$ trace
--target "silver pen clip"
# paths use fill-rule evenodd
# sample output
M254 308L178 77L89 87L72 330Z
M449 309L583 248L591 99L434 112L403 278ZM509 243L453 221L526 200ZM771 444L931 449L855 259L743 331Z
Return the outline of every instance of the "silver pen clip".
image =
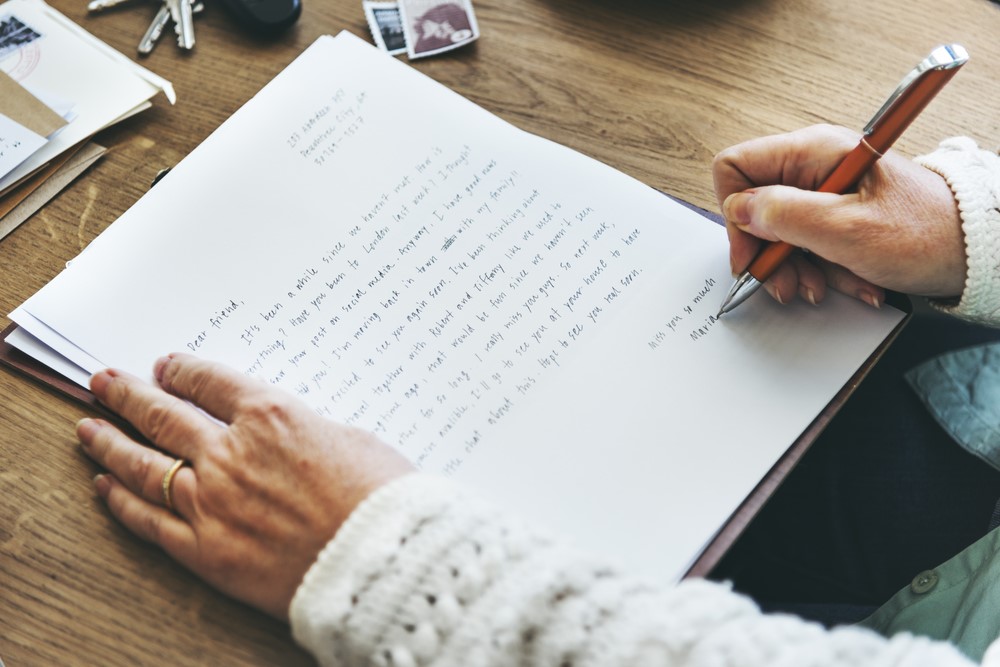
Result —
M941 45L936 48L912 70L907 74L883 105L875 114L864 128L863 132L866 136L871 134L888 111L909 87L913 85L928 72L936 70L944 70L956 68L965 64L969 60L969 55L965 48L957 44Z

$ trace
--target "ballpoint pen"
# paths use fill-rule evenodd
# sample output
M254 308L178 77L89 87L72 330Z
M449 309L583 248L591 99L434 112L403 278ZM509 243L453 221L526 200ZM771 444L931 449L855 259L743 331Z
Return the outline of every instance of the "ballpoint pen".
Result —
M968 59L968 53L961 45L952 44L937 47L907 75L865 127L859 143L826 179L819 188L819 192L842 194L853 188L867 171L892 145L926 106ZM770 276L795 248L789 244L779 241L767 245L735 280L720 309L717 317L732 310L752 295Z

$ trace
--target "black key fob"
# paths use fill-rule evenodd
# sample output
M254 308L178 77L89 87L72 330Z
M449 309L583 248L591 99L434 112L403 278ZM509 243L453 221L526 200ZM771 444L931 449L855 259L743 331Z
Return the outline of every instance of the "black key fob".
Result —
M285 29L294 23L301 13L301 0L223 0L223 4L227 7L241 24L253 32L262 35L273 35Z

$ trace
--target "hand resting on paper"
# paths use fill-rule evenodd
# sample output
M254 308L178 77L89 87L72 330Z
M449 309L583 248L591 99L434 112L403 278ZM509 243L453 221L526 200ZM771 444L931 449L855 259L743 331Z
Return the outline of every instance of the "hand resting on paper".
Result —
M130 422L163 452L139 443L112 424L99 419L82 419L76 430L86 453L110 473L96 477L96 488L114 516L139 537L155 543L211 585L280 619L287 620L290 601L308 568L353 509L373 490L410 470L410 463L370 433L321 418L294 397L225 367L187 355L173 355L157 361L155 372L160 388L120 371L103 371L92 377L91 390L107 406ZM164 506L163 478L178 457L191 463L178 470L171 483L174 513ZM189 400L222 422L214 422L182 399Z
M726 149L716 156L713 167L716 194L725 219L731 245L730 258L734 275L746 268L760 249L761 239L784 241L810 252L795 252L765 284L765 288L778 302L789 302L796 293L814 305L824 298L827 285L878 307L884 300L884 289L932 297L952 297L962 293L966 269L964 238L956 202L948 184L938 174L890 151L863 177L854 193L842 195L813 192L859 140L858 134L845 128L817 125L790 133L754 139Z
M467 496L417 473L396 453L370 434L320 418L295 397L221 366L182 354L158 361L154 370L162 389L118 371L99 371L90 382L95 394L167 453L144 446L106 421L83 419L76 429L87 453L110 472L96 477L96 488L114 516L135 534L154 543L217 589L291 623L294 637L324 665L468 665L471 657L482 666L518 664L575 664L573 657L583 655L585 664L640 664L686 667L696 664L812 664L830 667L893 664L971 665L954 647L903 632L889 641L856 627L841 627L828 632L788 615L763 616L751 602L723 586L695 578L661 589L558 545ZM404 492L374 511L389 527L374 529L372 512L345 533L355 548L318 554L363 499L388 481L405 476L383 493ZM165 507L164 482L173 466L174 456L192 462L173 475L172 512ZM220 421L211 420L183 399L202 407ZM744 651L749 636L758 650Z

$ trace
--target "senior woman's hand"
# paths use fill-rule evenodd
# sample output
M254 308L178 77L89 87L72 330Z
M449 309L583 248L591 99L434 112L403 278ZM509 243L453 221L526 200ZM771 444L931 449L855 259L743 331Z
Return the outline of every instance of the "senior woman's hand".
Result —
M844 128L818 125L790 133L751 140L722 151L712 164L716 193L724 215L731 244L730 257L734 275L746 268L761 248L761 239L787 242L810 253L794 253L764 285L768 292L780 302L788 302L797 294L815 304L824 298L827 285L878 307L884 299L884 288L931 297L953 297L962 293L966 269L964 239L957 204L944 178L890 150L860 182L855 192L843 195L814 192L859 140L859 135Z
M220 365L179 353L157 361L154 371L159 388L120 371L108 370L93 375L90 388L100 401L134 425L158 450L139 443L105 420L84 418L76 427L85 452L109 472L95 478L96 489L114 516L139 537L154 543L213 586L276 617L287 620L290 602L306 571L352 510L377 487L411 470L409 462L370 433L321 418L296 398ZM164 478L178 458L190 463L178 469L170 484L173 512L165 506ZM192 405L217 418L212 421Z

